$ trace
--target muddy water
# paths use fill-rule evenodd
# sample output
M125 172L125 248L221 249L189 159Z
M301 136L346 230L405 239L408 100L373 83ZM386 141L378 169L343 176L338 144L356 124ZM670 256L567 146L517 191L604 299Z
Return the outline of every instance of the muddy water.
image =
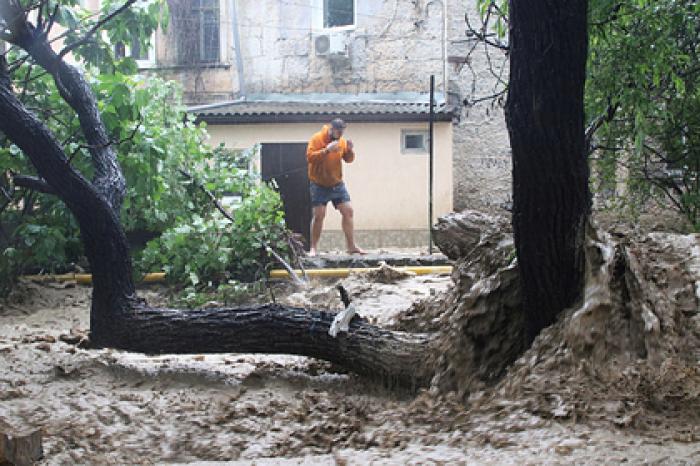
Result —
M11 304L0 308L0 427L6 424L16 429L41 428L45 435L46 464L112 464L195 463L230 461L234 464L405 464L532 464L609 463L700 464L700 444L663 441L652 432L645 434L536 415L509 402L470 414L461 404L421 394L417 397L390 393L321 362L299 357L254 355L204 355L152 357L115 351L86 351L59 341L59 336L74 327L85 329L88 323L89 293L88 288L22 284ZM410 277L391 284L373 282L363 277L351 277L344 282L362 315L387 326L412 303L443 292L451 284L448 277ZM331 308L341 307L333 283L318 282L306 291L278 295L278 299L292 304ZM161 299L156 292L145 292L151 302Z

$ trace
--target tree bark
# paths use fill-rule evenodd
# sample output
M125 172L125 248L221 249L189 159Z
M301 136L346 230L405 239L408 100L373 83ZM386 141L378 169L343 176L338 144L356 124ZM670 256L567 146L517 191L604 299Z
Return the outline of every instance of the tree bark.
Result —
M587 0L511 0L509 12L510 36L510 78L506 115L513 157L513 227L521 278L523 303L530 339L534 338L541 329L553 323L560 312L580 298L584 282L584 243L585 225L590 211L589 174L585 149L583 97L587 54Z
M238 353L292 354L312 357L331 362L357 373L395 385L410 387L422 386L428 383L431 375L427 369L426 359L435 345L434 335L388 331L369 324L358 316L352 320L349 333L341 333L334 339L328 333L334 317L333 313L269 304L249 307L182 310L151 308L142 304L115 316L112 332L99 341L99 345L149 354Z
M27 155L41 177L65 203L78 221L85 250L93 276L93 296L91 310L91 328L97 335L110 332L110 313L131 307L135 294L128 244L118 216L111 203L85 177L72 167L62 148L47 126L23 106L10 87L0 85L0 130ZM4 59L0 58L0 77L8 70ZM101 124L101 120L96 120L94 124Z

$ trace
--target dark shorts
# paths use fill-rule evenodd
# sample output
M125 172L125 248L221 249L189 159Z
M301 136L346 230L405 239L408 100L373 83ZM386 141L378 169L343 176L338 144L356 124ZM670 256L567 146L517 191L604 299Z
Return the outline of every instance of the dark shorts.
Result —
M324 187L311 182L310 183L311 202L313 207L324 206L331 201L336 208L341 204L350 202L350 197L343 181L342 182L332 187Z

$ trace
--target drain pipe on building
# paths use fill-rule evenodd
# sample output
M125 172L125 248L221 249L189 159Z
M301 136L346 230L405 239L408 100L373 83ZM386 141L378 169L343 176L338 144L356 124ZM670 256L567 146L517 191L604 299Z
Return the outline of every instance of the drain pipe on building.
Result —
M239 97L245 98L246 91L243 62L240 37L239 33L238 16L236 6L236 0L230 0L229 5L232 24L232 32L236 57L236 67L239 86Z

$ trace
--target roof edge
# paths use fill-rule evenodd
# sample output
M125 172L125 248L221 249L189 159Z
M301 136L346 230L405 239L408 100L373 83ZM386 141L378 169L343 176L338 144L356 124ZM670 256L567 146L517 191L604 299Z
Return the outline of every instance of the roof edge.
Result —
M289 123L327 123L332 116L323 114L272 114L250 115L229 115L198 115L196 122L205 122L211 125L252 124ZM336 116L347 122L362 123L393 123L416 122L428 122L429 117L428 113L398 114L378 114L374 113L362 114L357 113L347 114L338 113ZM436 122L452 122L455 117L453 110L434 113Z

